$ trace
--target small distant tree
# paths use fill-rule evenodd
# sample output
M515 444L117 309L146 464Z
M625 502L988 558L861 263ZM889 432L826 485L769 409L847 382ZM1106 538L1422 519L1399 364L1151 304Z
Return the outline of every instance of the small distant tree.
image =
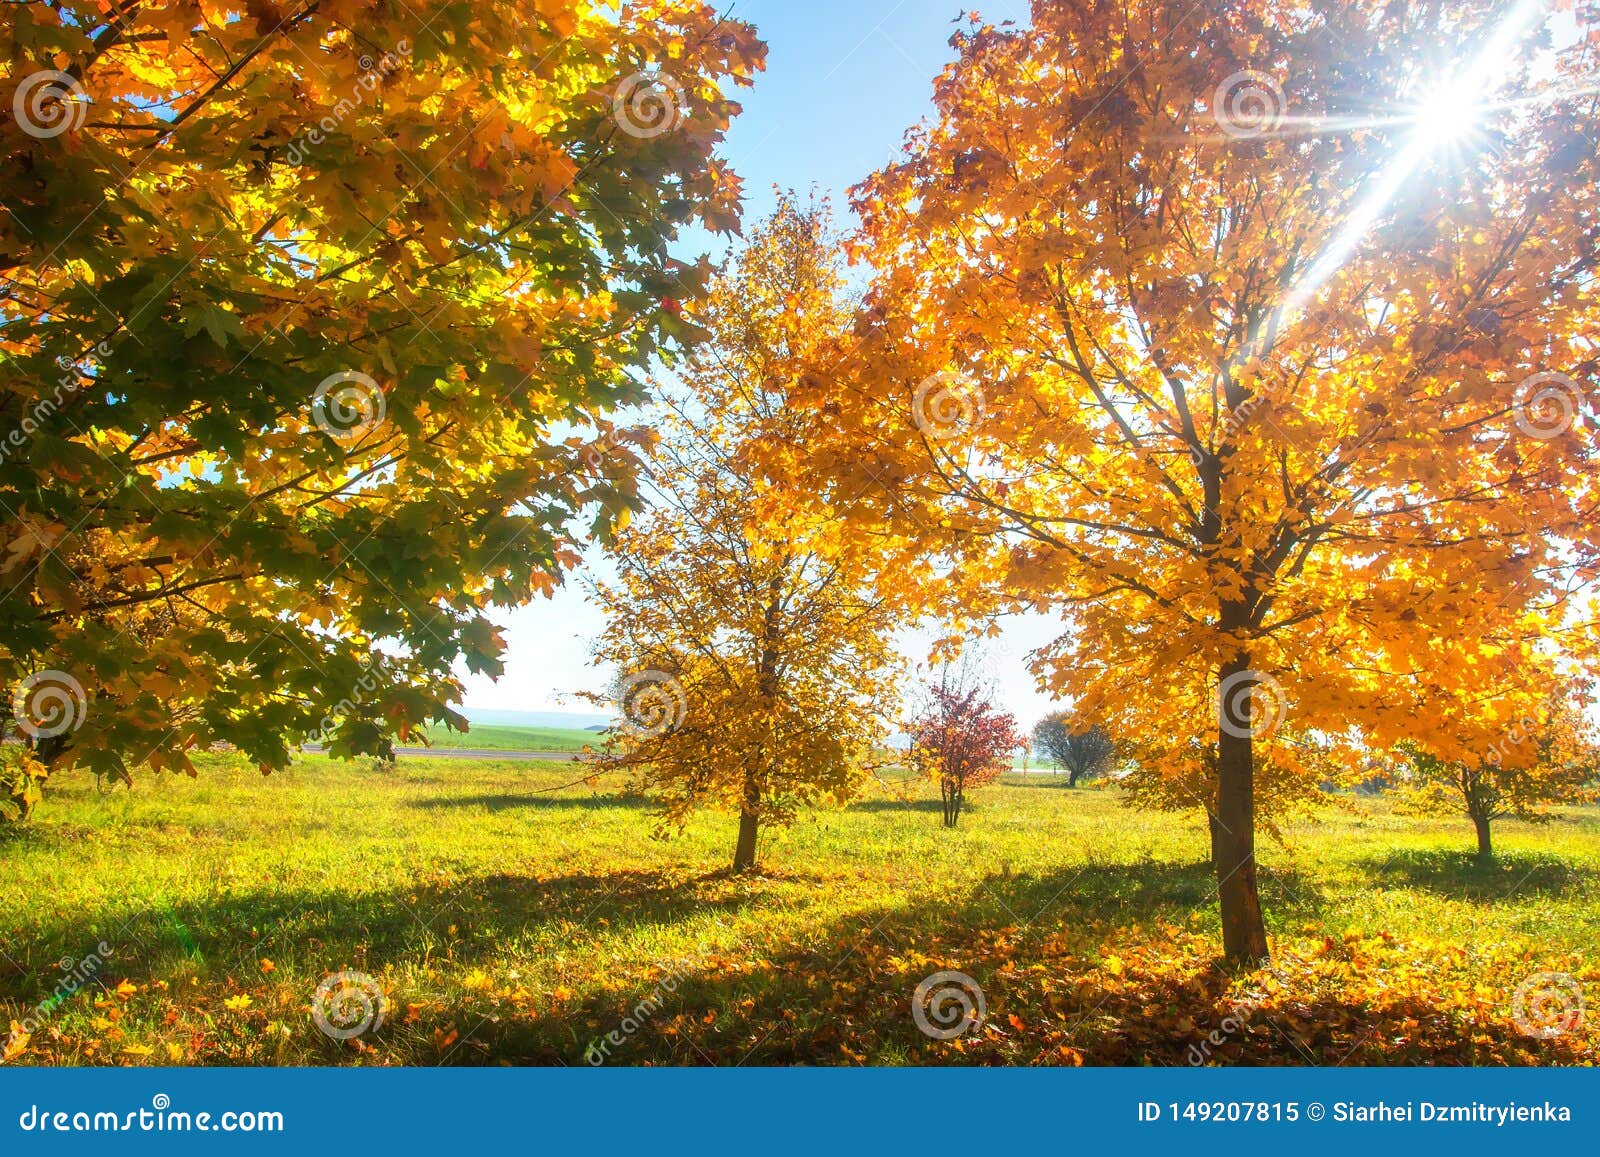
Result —
M1600 774L1600 750L1595 745L1593 732L1577 711L1563 706L1540 717L1531 714L1516 721L1507 735L1478 761L1448 761L1414 746L1403 750L1409 761L1408 780L1402 788L1400 809L1418 814L1466 814L1475 826L1478 858L1486 863L1494 859L1492 824L1496 819L1513 818L1536 823L1549 822L1551 805L1589 803L1600 797L1595 778Z
M1107 773L1116 757L1116 746L1110 735L1097 724L1085 724L1066 711L1049 714L1036 725L1033 736L1035 748L1058 769L1067 771L1069 787L1076 787L1081 780Z
M660 804L663 830L681 827L696 809L723 809L740 816L731 869L739 873L756 867L759 831L790 821L801 807L846 803L859 792L882 757L897 702L896 601L877 583L880 562L873 536L841 532L828 494L795 486L780 463L750 463L752 444L807 445L809 415L787 404L787 384L806 371L820 344L845 333L851 314L845 300L841 258L825 202L806 206L787 194L717 278L705 303L685 309L685 320L705 329L708 339L681 368L644 468L650 505L615 541L616 580L598 585L608 622L595 653L623 673L614 693L623 718L605 749L588 760L597 770L629 772L632 788Z
M1027 741L1018 731L1014 717L998 709L984 689L976 687L963 689L942 683L932 689L930 705L911 725L911 764L916 771L940 783L944 827L955 828L968 791L994 782L1010 764L1014 751Z

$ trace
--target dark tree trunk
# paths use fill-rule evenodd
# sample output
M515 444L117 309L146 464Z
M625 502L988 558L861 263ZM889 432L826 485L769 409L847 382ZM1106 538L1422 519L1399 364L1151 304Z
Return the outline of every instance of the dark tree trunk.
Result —
M1251 965L1265 961L1269 955L1257 883L1254 835L1253 742L1249 733L1250 719L1228 718L1230 706L1224 701L1218 736L1218 807L1213 831L1214 865L1218 881L1224 952L1229 961ZM1242 656L1223 666L1221 673L1223 680L1248 670L1248 660Z
M749 871L755 867L759 819L757 812L741 811L737 842L733 863L733 872L738 873Z
M783 574L780 570L769 579L767 605L765 609L758 673L758 691L769 708L777 702L779 693L778 658L782 639L780 623ZM759 769L764 765L765 752L757 751L755 765L747 769L741 804L740 823L732 870L738 874L755 868L762 796L762 775Z
M947 780L941 780L941 798L942 802L943 826L947 828L952 828L956 827L963 801L963 793L959 783Z
M1491 821L1487 815L1474 813L1472 817L1476 830L1478 849L1477 855L1480 861L1487 862L1492 862L1495 858L1492 844Z
M753 772L748 772L745 780L738 835L733 863L733 872L740 873L751 870L755 867L759 825L760 785L757 775Z

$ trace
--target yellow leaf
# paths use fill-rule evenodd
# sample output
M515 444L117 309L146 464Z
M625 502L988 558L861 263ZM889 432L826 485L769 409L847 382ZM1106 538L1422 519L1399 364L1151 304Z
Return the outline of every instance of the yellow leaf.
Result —
M18 1022L12 1021L10 1027L10 1034L0 1046L0 1063L8 1062L23 1052L31 1038L31 1034L24 1032Z

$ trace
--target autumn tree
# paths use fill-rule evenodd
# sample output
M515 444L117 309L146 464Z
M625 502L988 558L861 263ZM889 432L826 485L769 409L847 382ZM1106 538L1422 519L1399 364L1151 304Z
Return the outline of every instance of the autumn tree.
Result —
M1413 744L1402 745L1409 766L1401 773L1400 808L1413 814L1466 815L1474 825L1479 860L1494 860L1492 825L1496 819L1513 818L1535 823L1549 822L1552 805L1589 803L1600 797L1600 748L1596 747L1593 728L1573 705L1547 699L1519 718L1494 743L1474 759L1445 760Z
M1378 749L1410 736L1447 761L1466 755L1442 715L1550 646L1585 666L1593 661L1593 622L1581 593L1594 576L1595 249L1600 193L1593 35L1551 45L1539 6L1489 4L1190 4L1181 0L1034 0L1028 27L966 26L934 88L935 117L907 135L905 157L853 191L864 227L857 247L875 276L855 342L810 398L841 433L812 452L818 469L870 491L856 516L914 528L931 550L949 552L952 602L1058 613L1067 629L1034 657L1047 690L1078 703L1118 735L1171 738L1143 753L1144 772L1209 809L1226 956L1247 963L1269 952L1257 883L1256 834L1264 800L1305 798L1315 785L1288 733L1359 737Z
M1071 712L1059 711L1048 715L1036 724L1033 733L1035 749L1043 753L1055 768L1068 771L1068 787L1076 787L1080 780L1104 774L1112 767L1116 753L1116 745L1104 728L1095 723L1082 721Z
M1011 766L1016 752L1027 740L1018 731L1014 717L998 708L990 691L979 685L943 678L929 689L929 704L907 727L911 742L908 761L913 770L939 783L944 827L956 828L967 792L993 783Z
M751 465L749 449L762 439L804 445L810 418L790 405L788 391L817 349L836 339L852 317L841 275L842 262L824 204L802 205L787 195L716 281L706 302L684 313L709 336L685 364L647 463L646 511L617 538L616 581L600 585L608 621L597 657L622 671L618 699L622 717L612 749L594 760L600 770L625 770L662 805L665 823L680 826L697 807L721 807L740 815L733 870L754 868L761 825L788 822L800 806L852 799L882 752L894 704L894 600L877 591L878 561L871 536L846 532L830 514L830 497Z
M503 644L485 612L549 592L589 535L606 535L635 496L633 445L611 415L644 396L640 378L689 336L677 304L701 294L707 267L675 256L681 228L734 229L740 186L715 151L764 50L750 29L697 0L482 2L179 0L161 5L68 0L6 4L0 39L10 78L0 86L0 359L0 673L35 752L125 778L136 764L190 770L187 750L225 740L270 770L330 717L333 752L380 751L429 720L460 726L458 668L498 674ZM376 690L355 704L350 690L368 679Z

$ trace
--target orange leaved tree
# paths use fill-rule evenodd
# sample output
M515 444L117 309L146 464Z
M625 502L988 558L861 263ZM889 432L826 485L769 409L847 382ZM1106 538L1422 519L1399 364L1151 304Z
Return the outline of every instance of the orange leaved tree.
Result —
M688 317L710 337L685 365L646 468L648 506L615 543L616 581L599 585L609 619L596 656L621 670L617 699L623 717L612 747L593 759L598 768L633 772L636 785L662 803L665 822L680 825L699 807L721 807L740 815L733 870L753 868L761 824L788 821L803 804L848 801L880 758L894 708L894 601L877 590L879 558L873 538L837 524L827 497L761 465L751 448L761 442L805 445L811 418L789 404L788 391L820 347L836 340L851 318L841 279L842 261L823 206L803 207L787 196Z
M1513 818L1536 823L1549 821L1551 805L1589 803L1600 797L1600 747L1596 746L1594 728L1575 704L1547 699L1534 703L1483 751L1466 760L1445 760L1407 743L1410 766L1401 772L1401 809L1419 814L1465 815L1474 825L1479 860L1493 860L1493 824L1496 819Z
M857 188L861 253L876 274L851 357L815 385L813 402L841 432L813 460L881 496L858 516L907 524L957 561L951 576L970 599L1059 613L1069 630L1033 655L1040 680L1123 735L1150 737L1143 770L1187 789L1211 814L1225 954L1241 962L1268 955L1254 849L1263 776L1308 780L1283 732L1382 748L1408 736L1447 760L1467 757L1447 706L1496 686L1550 648L1587 663L1593 648L1574 593L1594 574L1593 462L1595 222L1600 203L1596 97L1579 82L1595 63L1592 38L1539 57L1538 9L1471 1L1449 6L1191 4L1184 0L1035 0L1028 28L966 27L935 89L936 117L907 136L907 156Z

